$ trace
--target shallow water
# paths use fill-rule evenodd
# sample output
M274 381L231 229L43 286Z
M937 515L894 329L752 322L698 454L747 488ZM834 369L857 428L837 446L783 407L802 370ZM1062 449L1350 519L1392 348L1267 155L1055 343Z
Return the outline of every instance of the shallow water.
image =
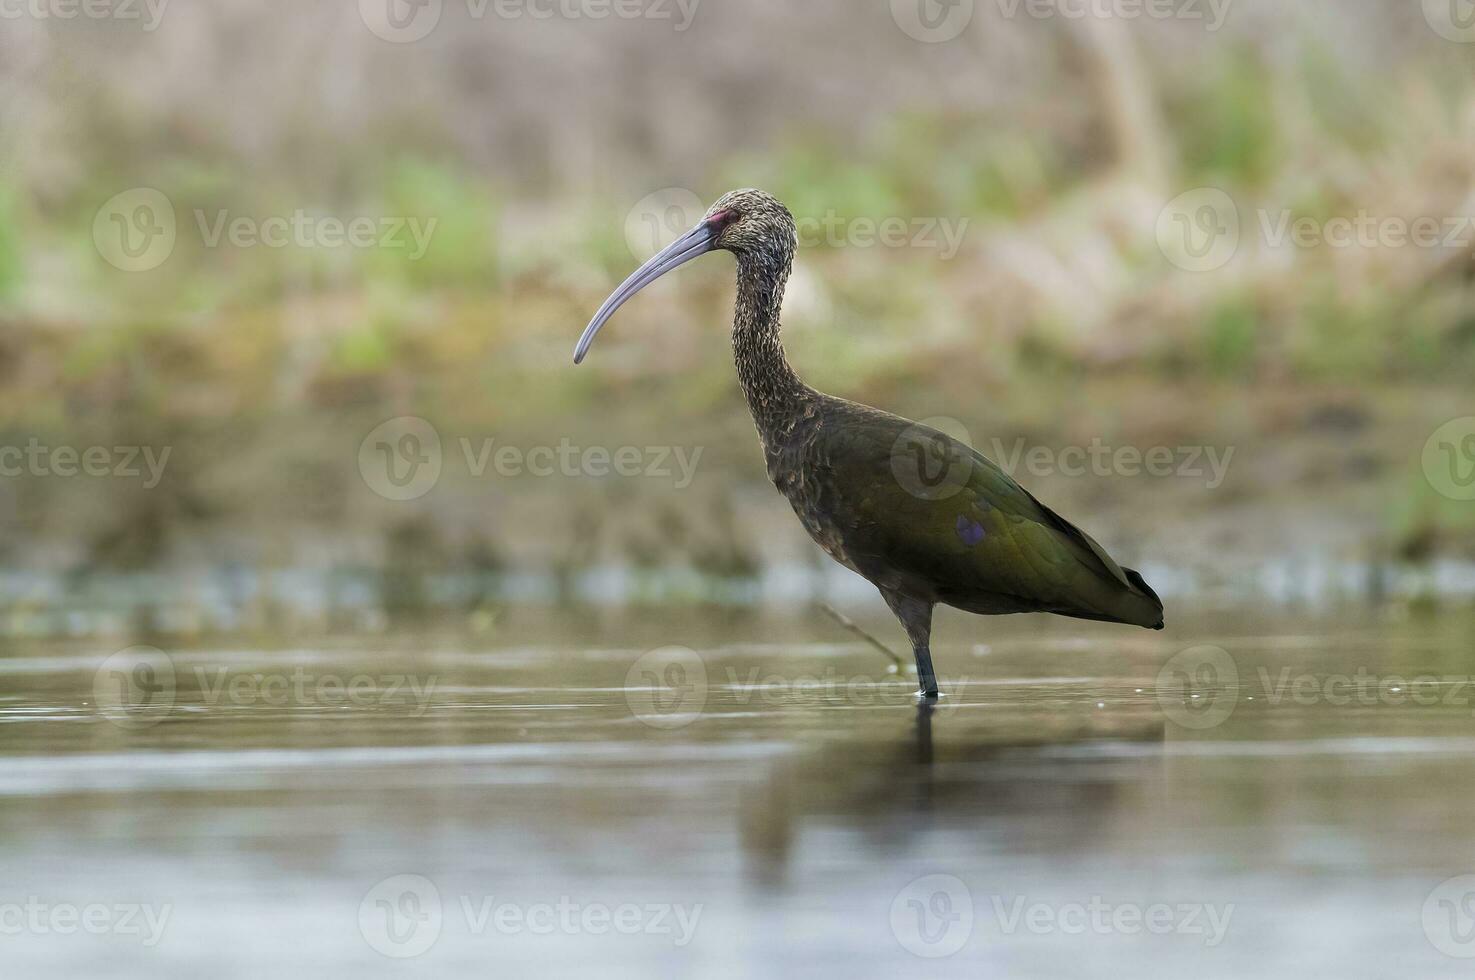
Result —
M1032 618L990 621L988 645L938 644L945 699L926 710L876 653L823 625L650 629L651 635L754 636L765 642L656 653L580 642L482 649L442 637L301 649L138 649L112 658L88 645L26 644L0 660L0 943L7 977L258 977L530 975L651 976L894 975L909 968L939 976L1461 976L1475 953L1475 877L1475 854L1468 825L1475 787L1475 624L1468 612L1397 619L1304 620L1246 614L1161 635Z

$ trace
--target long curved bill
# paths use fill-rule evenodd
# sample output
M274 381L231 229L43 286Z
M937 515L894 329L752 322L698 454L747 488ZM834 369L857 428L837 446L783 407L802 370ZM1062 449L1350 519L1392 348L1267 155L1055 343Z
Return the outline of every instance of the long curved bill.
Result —
M643 264L604 302L588 325L577 343L574 353L574 364L582 362L600 329L622 305L642 289L671 270L713 250L716 233L709 221L704 221Z

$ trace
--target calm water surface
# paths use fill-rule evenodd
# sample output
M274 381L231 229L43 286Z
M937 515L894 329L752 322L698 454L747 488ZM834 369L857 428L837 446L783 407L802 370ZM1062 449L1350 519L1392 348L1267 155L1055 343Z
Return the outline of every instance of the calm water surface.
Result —
M0 660L0 945L5 977L768 976L781 975L1084 976L1468 976L1475 953L1475 880L1445 882L1475 871L1475 684L1475 617L1462 613L1367 621L1277 619L1273 630L1247 631L1263 615L1245 614L1163 635L1025 619L989 623L987 646L941 643L936 654L948 697L924 711L876 653L823 625L780 631L737 623L699 632L763 637L746 646L691 641L692 653L576 642L479 648L438 638L264 650L203 647L123 655L81 644L21 643Z

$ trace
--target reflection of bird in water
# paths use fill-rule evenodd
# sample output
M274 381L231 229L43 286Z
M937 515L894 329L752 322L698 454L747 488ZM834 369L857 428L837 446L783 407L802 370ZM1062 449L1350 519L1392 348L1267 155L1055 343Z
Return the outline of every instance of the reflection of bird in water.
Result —
M929 766L933 763L932 718L935 708L934 703L927 699L918 702L915 725L916 749L916 762L921 765Z
M747 799L740 818L743 847L755 884L774 887L785 881L805 829L851 829L876 851L907 850L921 834L954 832L1000 836L997 846L1008 849L1010 836L1032 846L1045 842L1063 851L1089 850L1109 828L1101 816L1116 803L1121 780L1095 763L1073 763L1042 757L1043 750L1104 739L1157 743L1163 739L1163 722L1124 717L1075 719L1033 726L1034 737L1019 737L1019 718L994 728L995 713L938 708L937 702L922 698L909 722L912 738L898 739L894 722L872 739L833 742L801 757L777 762L760 788ZM991 721L973 728L970 714ZM1058 778L1039 778L1053 767Z
M831 557L875 584L912 642L922 696L938 696L930 652L931 615L938 602L981 615L1036 611L1157 629L1163 626L1162 603L1138 573L1118 565L1092 538L1036 500L991 461L936 429L814 390L799 379L786 360L779 334L780 309L797 242L794 218L781 202L760 191L742 190L723 195L697 226L645 263L603 303L577 344L574 361L581 362L602 325L632 296L665 273L707 252L726 249L738 259L737 296L732 337L739 379L762 441L770 478L789 501L808 532Z

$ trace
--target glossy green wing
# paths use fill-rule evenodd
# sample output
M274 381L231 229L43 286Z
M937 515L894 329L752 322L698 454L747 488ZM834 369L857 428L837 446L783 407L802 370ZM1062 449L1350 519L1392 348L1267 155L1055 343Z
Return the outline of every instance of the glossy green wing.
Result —
M955 605L1008 606L1011 600L1020 607L1153 626L1161 620L1161 606L1139 577L1121 568L1091 537L1040 503L992 461L942 432L885 413L869 412L823 428L814 445L811 463L827 473L829 511L841 526L847 549L858 563L877 562L930 583L942 599Z

